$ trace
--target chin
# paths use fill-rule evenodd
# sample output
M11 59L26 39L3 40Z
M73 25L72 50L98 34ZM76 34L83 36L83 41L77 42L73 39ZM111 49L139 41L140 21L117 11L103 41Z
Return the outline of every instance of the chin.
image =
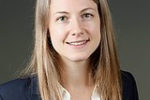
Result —
M71 61L76 62L84 61L88 59L90 57L88 56L73 56L75 57L71 57L67 58Z

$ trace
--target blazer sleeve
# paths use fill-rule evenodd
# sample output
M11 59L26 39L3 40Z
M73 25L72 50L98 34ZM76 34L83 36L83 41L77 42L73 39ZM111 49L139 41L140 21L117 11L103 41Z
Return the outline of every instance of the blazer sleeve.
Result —
M132 74L128 72L123 71L122 74L123 84L122 82L123 88L123 100L139 100L138 92L136 82Z
M29 87L30 81L28 81L28 78L23 79L19 78L21 79L15 79L7 82L0 85L0 100L30 100L27 98L30 98L30 85Z

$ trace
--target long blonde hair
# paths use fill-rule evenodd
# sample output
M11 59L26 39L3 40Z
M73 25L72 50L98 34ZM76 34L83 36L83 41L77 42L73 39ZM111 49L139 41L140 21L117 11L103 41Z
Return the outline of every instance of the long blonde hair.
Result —
M61 69L57 61L57 55L58 55L52 46L51 43L49 35L49 31L47 27L49 15L50 5L50 0L37 0L36 4L35 25L35 43L33 53L29 65L25 71L25 74L28 75L36 74L38 76L40 92L42 100L62 100L62 98L60 92L60 87L58 83L59 83L61 79L61 74L60 76ZM100 96L101 96L102 100L122 100L122 94L120 68L118 57L114 40L114 33L113 29L111 16L108 5L107 0L94 0L94 1L97 5L101 22L101 28L100 26L101 34L101 42L99 46L96 50L90 57L90 62L91 66L92 78L97 85L98 85L97 89Z

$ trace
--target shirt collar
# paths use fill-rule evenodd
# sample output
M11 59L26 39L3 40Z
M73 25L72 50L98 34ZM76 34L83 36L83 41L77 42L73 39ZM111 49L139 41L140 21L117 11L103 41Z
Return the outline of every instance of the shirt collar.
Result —
M70 94L67 89L66 89L61 85L60 84L61 89L61 91L60 89L63 99L64 100L72 100L69 98L71 98ZM97 92L97 86L96 84L92 93L91 100L100 100L100 97Z

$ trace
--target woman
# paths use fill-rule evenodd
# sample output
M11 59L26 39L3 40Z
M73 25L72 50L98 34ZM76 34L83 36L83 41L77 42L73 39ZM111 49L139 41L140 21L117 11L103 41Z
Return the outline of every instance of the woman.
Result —
M135 81L132 75L128 72L120 71L120 67L115 45L114 40L114 36L111 18L107 2L107 0L43 0L37 0L36 7L35 34L35 45L34 50L30 64L25 73L25 77L14 80L4 84L0 86L0 100L65 100L138 100L138 96Z

